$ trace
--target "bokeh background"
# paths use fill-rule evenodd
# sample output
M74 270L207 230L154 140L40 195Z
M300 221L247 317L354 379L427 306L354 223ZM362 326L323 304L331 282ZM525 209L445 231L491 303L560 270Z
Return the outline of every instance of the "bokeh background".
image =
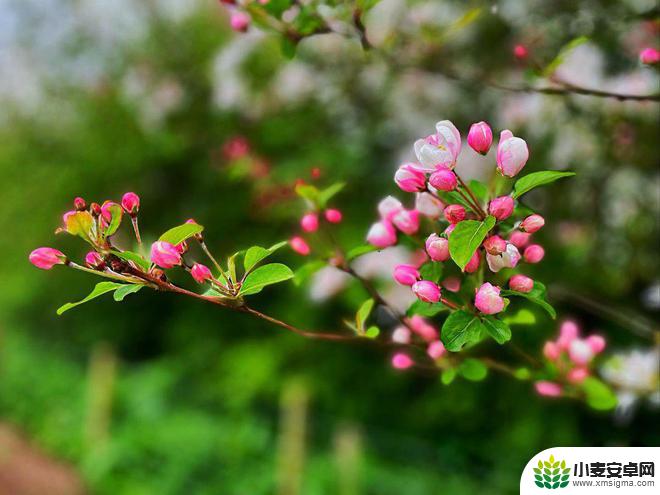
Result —
M557 72L564 79L590 87L640 94L658 92L658 72L638 64L639 49L658 43L657 3L643 0L463 2L383 0L365 18L371 42L392 55L365 54L355 40L327 34L303 41L293 59L283 54L278 37L254 30L238 35L229 31L226 11L213 0L0 0L0 8L0 406L0 493L4 493L364 495L466 493L516 493L521 470L532 455L550 446L659 445L658 414L643 394L657 392L657 376L643 377L635 405L624 412L594 412L578 401L539 399L528 383L494 375L479 383L459 381L444 387L435 374L394 373L380 348L305 340L248 317L172 296L144 291L119 305L107 298L57 317L55 308L86 295L95 280L64 269L45 274L28 264L27 255L35 246L52 245L78 257L85 255L80 242L52 234L75 195L99 201L133 190L142 197L141 223L147 241L192 216L205 226L207 242L217 254L227 255L252 244L270 245L293 234L302 206L290 192L296 179L349 185L334 201L347 218L338 235L347 246L361 244L380 198L395 191L391 176L400 162L411 157L413 140L429 133L436 121L450 118L464 133L472 122L482 120L526 138L532 152L527 170L572 169L579 175L529 196L533 205L551 221L540 237L548 256L533 272L550 287L550 296L562 318L576 318L586 331L602 331L614 352L652 352L657 339L660 284L658 265L660 196L658 167L659 103L508 92L480 83L484 74L491 80L527 81L527 68L512 56L513 45L524 42L537 62L548 63L567 42L581 35L589 38L564 59ZM309 328L333 329L365 295L356 286L329 300L313 282L298 288L288 283L261 293L255 306ZM516 343L533 353L555 333L557 324L540 315L536 326L513 329ZM226 143L239 135L249 142L251 153L239 161L227 159ZM465 161L465 176L481 177L483 162ZM293 267L302 263L291 252L278 255ZM326 15L343 3L328 2Z

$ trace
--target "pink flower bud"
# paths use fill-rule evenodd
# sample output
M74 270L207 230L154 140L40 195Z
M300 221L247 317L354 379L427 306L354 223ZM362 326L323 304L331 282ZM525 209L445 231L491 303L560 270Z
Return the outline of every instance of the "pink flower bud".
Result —
M429 183L435 188L442 191L453 191L457 186L457 179L455 174L453 171L445 169L441 169L431 174L429 179Z
M199 263L195 263L192 267L190 271L191 275L195 281L199 283L203 283L204 281L212 279L212 275L211 271L208 267L204 265Z
M561 354L561 349L556 343L551 341L547 341L543 348L543 354L548 360L553 361L557 360Z
M532 234L516 231L510 234L509 242L519 249L524 248L529 242Z
M557 341L557 345L563 350L568 350L569 347L573 340L577 339L579 335L579 329L576 323L570 320L568 320L563 322L560 328L560 333L559 337Z
M65 264L67 260L66 256L60 251L56 249L47 247L43 247L33 250L29 256L29 261L38 268L45 270L51 269L54 265L61 264Z
M138 212L140 205L140 200L138 195L132 192L128 192L123 195L121 204L123 208L129 215L133 216Z
M402 232L408 235L413 235L418 231L419 227L419 212L415 210L400 210L392 219L392 223Z
M591 335L586 338L587 343L591 349L594 354L599 354L604 350L606 346L606 342L604 338L600 335Z
M446 350L442 342L437 340L430 343L427 348L427 353L432 359L436 360L442 357L446 352Z
M482 121L471 125L468 135L467 140L470 147L477 152L483 155L487 155L493 140L493 135L490 127L486 122Z
M573 339L568 348L569 358L577 365L585 365L591 361L594 356L594 352L586 340L580 339Z
M504 299L499 295L501 289L498 287L486 282L478 290L475 297L475 307L484 314L495 314L501 312L504 308Z
M410 343L411 339L411 331L405 326L401 325L394 330L392 334L391 341L397 343L402 344L406 344Z
M396 244L397 240L397 236L395 230L389 221L384 220L373 224L367 234L367 242L376 247L382 249Z
M640 51L639 58L642 64L651 65L657 64L660 60L660 50L651 47L647 47Z
M458 204L452 204L447 206L444 210L444 215L447 221L452 224L456 224L464 220L466 215L465 209L462 205Z
M488 210L490 215L494 216L498 221L502 221L509 217L513 213L514 205L514 200L509 196L503 196L492 199L490 202Z
M426 175L416 164L408 163L399 167L399 168L395 174L394 179L397 185L405 192L416 192L426 190Z
M101 214L101 207L98 203L94 202L90 204L90 213L95 217L99 217Z
M86 206L86 201L81 197L76 197L74 200L73 205L74 203L74 208L78 211L82 211L86 209L87 205Z
M511 277L509 281L509 286L512 290L523 293L528 293L532 291L534 284L534 280L524 275L518 274Z
M426 252L432 260L440 262L445 261L449 258L449 245L448 240L433 233L426 239L425 246Z
M443 213L444 205L438 198L427 192L420 192L422 193L417 193L415 201L415 209L423 215L433 219L437 219Z
M463 271L466 273L473 273L477 271L480 265L481 258L479 250L478 250L474 252L471 258L466 265Z
M551 397L559 397L562 393L562 389L560 385L556 383L548 381L539 381L535 383L535 388L538 394L542 396Z
M414 315L406 321L414 333L418 335L427 342L431 342L439 339L439 333L435 327L429 323L426 319L419 315Z
M528 55L528 51L526 47L524 45L520 44L516 44L513 49L513 54L516 59L521 60L525 59Z
M483 244L484 249L491 255L498 255L502 253L506 250L507 244L499 235L493 235L487 238L486 238Z
M543 247L537 244L533 244L525 248L523 255L525 262L534 264L540 262L543 258L545 254Z
M396 353L392 358L392 366L396 369L400 370L404 370L410 368L414 363L412 359L406 354L402 353Z
M456 224L450 224L443 232L444 236L445 235L448 239L456 226Z
M251 20L250 16L246 13L239 11L235 11L231 13L230 20L230 25L233 30L239 32L246 32L250 24Z
M413 292L421 301L435 303L439 301L441 296L441 291L437 284L431 281L423 280L415 283L412 287Z
M175 247L178 253L182 255L188 251L188 245L186 241L184 241L180 243L175 245Z
M544 226L545 222L544 218L536 213L525 218L520 225L520 228L523 232L530 233L530 234L538 231Z
M412 286L416 281L420 279L420 274L416 267L412 265L401 264L394 267L393 277L397 283L403 285Z
M400 211L404 209L402 203L397 199L391 196L387 196L379 202L378 207L378 211L382 219L389 220Z
M234 136L224 143L222 150L225 159L230 160L237 160L246 156L250 153L250 145L248 141L245 137L241 136Z
M589 375L589 371L584 367L577 367L570 370L567 374L567 379L570 383L575 384L579 384L583 382Z
M91 251L86 254L85 259L85 263L89 268L94 269L102 269L105 265L104 259L97 251Z
M460 291L461 285L461 279L457 277L448 277L442 281L442 286L449 291L455 293Z
M318 217L316 213L306 213L302 218L300 222L301 227L304 231L309 233L314 232L318 229L319 223Z
M120 208L116 208L120 216L123 215L123 210L120 205L114 202L110 201L105 201L101 207L101 217L106 225L110 223L112 219L112 208L116 206Z
M175 246L168 242L164 241L155 241L151 247L151 261L162 268L167 269L171 268L177 265L181 264L181 255Z
M341 222L343 217L341 211L337 209L327 209L324 214L327 221L331 223L339 223Z
M515 177L523 168L526 164L529 157L529 151L526 143L522 138L514 137L510 131L506 130L501 132L497 152L497 161L498 169L503 176L510 177Z
M487 263L491 271L495 273L499 272L502 268L515 268L517 265L521 257L517 248L512 243L506 243L506 249L499 255L492 255L489 253L486 254Z
M297 253L303 256L306 256L310 254L311 250L307 243L301 236L295 236L288 241L292 249Z

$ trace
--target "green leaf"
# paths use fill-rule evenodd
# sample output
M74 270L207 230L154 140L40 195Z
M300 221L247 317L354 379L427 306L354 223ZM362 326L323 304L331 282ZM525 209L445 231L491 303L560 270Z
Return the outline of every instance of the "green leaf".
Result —
M245 279L238 294L242 296L249 295L258 293L266 286L286 281L294 276L290 268L283 264L279 263L273 263L259 267L248 275Z
M316 272L325 266L326 266L326 263L320 260L315 260L305 264L297 270L294 275L293 281L294 285L299 286L306 280Z
M560 483L559 487L562 488L566 487L569 483L568 479L567 481L564 481Z
M544 488L544 484L543 483L539 481L535 481L535 483L538 487L543 488Z
M488 370L485 364L479 360L472 358L468 358L462 362L459 366L459 371L463 377L471 381L481 381L487 376Z
M367 244L369 245L364 245L358 246L348 251L346 255L346 261L350 261L360 256L379 249L374 246Z
M77 302L64 304L57 311L57 315L60 315L69 310L77 306L85 303L102 295L106 293L111 292L119 288L124 286L125 284L118 283L106 281L97 283L95 287L91 293L83 299Z
M453 382L457 374L456 370L454 368L450 368L442 371L441 376L441 381L444 385L448 385Z
M318 205L319 190L315 186L308 184L299 184L295 186L295 191L298 196L308 201L313 205Z
M458 223L449 238L449 246L450 256L459 267L463 270L488 233L495 224L496 220L494 216L489 216L482 222L471 220L466 220Z
M356 323L357 327L361 332L364 328L364 324L372 310L374 305L374 299L368 299L362 303L356 314Z
M111 204L108 208L111 214L111 219L109 223L107 228L103 232L103 236L108 237L114 234L118 229L121 223L123 215L123 211L121 206L117 204Z
M65 229L67 233L78 236L88 241L92 236L92 229L94 224L94 220L91 214L87 211L79 211L67 216L65 223Z
M614 393L605 383L594 377L588 377L582 382L582 387L586 395L587 404L591 407L598 410L608 410L614 408L617 404L617 399Z
M516 296L525 298L541 307L554 319L556 318L556 312L552 306L546 301L546 287L540 282L535 281L533 289L529 293L525 293L509 290L502 290L500 294L503 296Z
M432 281L438 283L442 277L443 271L443 267L442 263L433 261L428 261L421 266L419 271L422 279Z
M590 39L585 36L581 36L573 39L563 46L553 60L543 69L542 74L544 77L548 77L552 75L555 71L564 61L569 54L576 48Z
M536 318L533 312L532 312L527 309L523 308L513 315L504 317L503 320L506 324L511 325L531 325L536 322Z
M475 180L471 180L469 183L469 187L475 195L481 204L486 202L488 198L488 190L487 186L479 181Z
M249 273L254 266L283 246L287 244L286 240L274 245L269 248L265 248L258 246L253 246L247 249L243 262L244 266L245 273Z
M475 341L479 338L480 333L483 329L480 319L476 316L463 310L458 310L449 315L445 321L442 328L441 337L446 349L452 352L460 351L465 344Z
M144 271L148 271L151 265L150 261L146 260L140 255L136 253L129 251L125 251L121 252L113 250L112 249L111 253L120 258L126 261L132 262L138 267Z
M374 339L377 338L380 333L380 329L379 328L375 326L371 326L366 330L365 335L368 338Z
M535 188L540 186L549 184L561 178L575 176L575 172L545 171L538 172L535 172L522 177L516 181L512 195L513 198L515 199Z
M529 369L522 367L524 368L519 368L514 371L514 377L519 380L528 380L531 376Z
M318 204L320 208L325 208L328 201L342 190L345 186L345 182L338 182L324 189L318 193Z
M449 308L441 303L428 303L418 300L409 307L406 313L409 316L416 314L427 317L432 317L443 311L447 311Z
M504 322L492 316L486 316L482 322L488 333L498 344L503 344L511 339L511 330L508 325Z
M297 46L296 42L287 37L282 37L280 47L281 45L281 50L284 57L289 60L294 58L296 54Z
M237 281L236 262L236 258L241 254L241 250L229 256L227 260L227 269L229 277L232 281Z
M126 296L137 292L145 286L142 284L126 284L116 289L113 295L114 300L118 302L122 301Z
M196 223L186 223L175 227L171 228L160 236L159 241L164 241L174 245L180 244L182 242L195 235L200 233L204 230L203 226Z

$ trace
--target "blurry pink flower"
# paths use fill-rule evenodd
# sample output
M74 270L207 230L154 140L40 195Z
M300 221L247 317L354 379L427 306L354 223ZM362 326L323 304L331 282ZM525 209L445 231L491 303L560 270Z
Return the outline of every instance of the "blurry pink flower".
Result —
M310 254L311 250L307 243L301 236L295 236L288 241L292 249L297 253L303 256L306 256Z
M486 282L478 290L475 297L475 307L484 314L495 314L501 312L504 308L504 299L499 295L501 289L498 287Z
M140 203L140 199L138 195L132 192L128 192L123 195L121 203L122 208L130 215L133 216L139 211Z
M568 381L573 384L577 384L582 383L589 375L589 370L583 367L575 367L568 372L566 376Z
M444 215L447 221L452 224L456 224L464 220L466 215L465 209L462 205L458 204L452 204L447 206L444 210Z
M392 196L387 196L379 202L378 207L378 211L381 218L385 220L389 220L400 211L404 209L402 203L397 199Z
M427 192L420 192L422 193L417 193L415 201L415 209L423 215L436 220L442 214L444 207L443 203L438 198Z
M418 335L427 342L431 342L437 340L439 336L437 329L426 320L426 319L419 315L414 315L407 320L408 323L413 332Z
M230 16L230 25L233 30L239 32L243 32L247 31L251 21L251 17L247 13L240 11L233 11Z
M212 275L211 271L208 267L204 265L199 263L195 263L192 267L190 271L191 275L195 281L199 283L203 283L204 281L212 279Z
M102 269L105 264L103 257L99 253L95 251L91 251L86 254L85 259L85 263L89 268L94 269Z
M301 227L304 231L309 233L314 232L318 230L319 222L317 213L306 213L302 218L300 222Z
M512 243L507 243L505 251L498 255L492 255L488 253L486 255L486 260L490 270L496 273L505 268L515 268L520 260L521 256L517 248Z
M447 260L450 256L449 251L449 244L447 239L440 237L437 234L433 233L426 239L425 246L426 252L433 261L443 262Z
M488 209L489 214L493 216L500 221L504 220L509 217L513 213L514 205L514 200L509 196L503 196L492 199L489 204Z
M509 238L509 242L515 246L519 249L524 248L529 242L532 234L516 231L514 231Z
M411 265L404 264L400 264L394 268L393 277L397 283L403 285L412 286L416 281L420 279L420 274L416 267Z
M445 169L439 169L430 175L429 182L435 189L447 192L448 191L453 191L457 186L457 179L455 174L453 171Z
M409 235L415 234L419 228L419 212L415 210L401 210L392 218L392 222L397 229L406 234Z
M548 381L539 381L535 383L535 388L538 394L542 396L551 397L559 397L562 393L562 389L560 385L556 383Z
M501 131L497 152L497 159L498 169L503 176L510 177L515 177L524 167L529 157L529 151L526 143L523 139L516 137L508 130Z
M472 256L468 262L463 270L466 273L473 273L477 271L480 265L481 257L479 250L477 250Z
M563 350L568 350L569 347L572 341L579 337L579 328L575 322L570 320L566 320L561 324L560 329L560 334L557 340L557 345Z
M580 339L578 338L573 340L570 344L568 348L569 357L575 364L580 365L585 365L591 361L594 357L594 353L592 349L589 345L586 340Z
M165 241L157 241L152 244L151 251L151 261L162 268L167 269L171 268L181 263L181 256L175 245Z
M397 240L396 231L389 221L385 220L373 224L367 234L367 242L374 246L381 249L396 244Z
M604 337L600 335L595 334L587 337L586 340L587 343L590 347L594 354L599 354L605 349L606 345L606 341Z
M408 163L399 167L399 168L395 174L394 179L399 188L406 192L418 192L426 189L426 176L423 170L421 170L416 164Z
M483 245L484 249L491 255L498 255L502 253L506 250L507 244L500 236L496 235L492 235L484 240Z
M397 343L402 344L406 344L410 343L411 339L411 331L405 326L401 325L394 330L392 334L391 341Z
M527 293L531 292L534 286L534 280L522 274L518 274L511 277L509 281L509 286L512 290L523 293Z
M533 244L525 248L523 255L525 262L534 264L540 262L544 258L545 252L542 246L537 244Z
M544 225L545 221L543 217L536 214L534 214L527 217L522 221L520 225L520 229L524 232L529 233L534 233L541 229Z
M642 64L651 65L657 64L660 60L660 50L651 47L647 47L640 51L639 58Z
M543 355L549 360L554 361L558 359L561 353L561 349L559 347L556 343L551 341L547 341L544 345L543 350Z
M442 281L442 286L449 291L454 293L460 291L461 285L461 279L457 277L448 277Z
M468 134L467 141L470 147L475 151L483 155L487 155L493 140L493 135L490 127L486 122L482 121L481 122L472 124Z
M431 281L426 280L422 280L415 283L412 287L413 292L421 301L426 302L435 303L439 301L441 296L441 291L437 284Z
M341 211L337 209L327 209L324 214L327 221L331 223L339 223L341 222L343 217Z
M410 368L414 363L412 359L406 354L402 353L396 353L392 358L392 366L396 369L400 370L404 370Z
M86 206L86 201L81 197L75 197L74 200L73 205L74 203L74 208L78 211L82 211L86 209L87 205Z
M244 137L240 136L236 136L229 139L223 146L223 154L227 160L236 160L245 157L250 151L250 146L248 140Z
M66 256L60 251L56 249L47 247L41 247L33 250L29 256L29 261L38 268L45 270L51 269L54 265L61 264L65 264L67 260Z
M516 44L513 49L513 54L515 58L521 60L525 59L528 55L528 51L526 47L524 45L520 44Z
M427 353L432 359L436 360L442 357L446 352L446 350L442 342L437 340L430 343L427 348Z

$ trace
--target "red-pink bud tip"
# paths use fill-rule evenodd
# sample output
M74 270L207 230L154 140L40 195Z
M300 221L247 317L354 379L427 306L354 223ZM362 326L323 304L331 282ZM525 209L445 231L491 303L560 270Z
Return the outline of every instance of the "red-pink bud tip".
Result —
M292 249L297 253L303 256L306 256L310 254L311 250L308 244L301 236L296 236L290 239L289 243Z
M391 361L392 365L395 369L402 370L408 369L414 365L413 360L406 354L402 353L398 353L393 356Z
M493 135L490 126L485 122L481 121L481 122L473 124L470 128L467 139L469 146L477 152L483 155L487 154L493 141Z
M177 247L166 241L157 241L152 244L151 251L151 261L162 268L168 269L181 264L181 255Z
M121 203L122 206L125 211L132 216L136 214L139 210L140 204L140 199L138 195L132 192L128 192L123 195Z
M204 281L212 279L212 275L211 271L208 267L204 265L199 263L195 263L192 267L190 271L191 275L195 281L199 283L203 283Z
M309 233L314 232L318 230L319 224L318 215L315 213L306 213L302 218L300 222L301 227L304 231Z
M85 200L81 197L76 197L74 200L73 205L74 203L74 208L78 211L82 211L86 209L87 205Z
M331 223L339 223L341 222L343 217L341 211L337 209L327 209L324 214L327 221Z
M67 260L66 256L60 251L56 249L47 247L42 247L34 250L29 256L29 261L36 267L47 271L57 264L65 264Z

